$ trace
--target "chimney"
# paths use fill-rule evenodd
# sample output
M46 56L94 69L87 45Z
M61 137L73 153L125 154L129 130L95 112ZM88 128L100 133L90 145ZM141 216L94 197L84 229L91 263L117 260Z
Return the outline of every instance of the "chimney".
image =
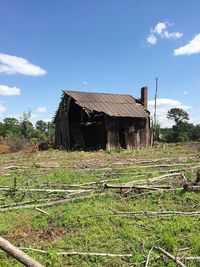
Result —
M148 90L147 85L146 87L142 87L141 90L141 101L144 107L147 109L147 103L148 99L147 98Z

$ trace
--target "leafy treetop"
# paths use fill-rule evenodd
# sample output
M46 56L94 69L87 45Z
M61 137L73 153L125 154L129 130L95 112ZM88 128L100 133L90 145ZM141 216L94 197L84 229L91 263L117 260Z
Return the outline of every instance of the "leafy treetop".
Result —
M189 116L187 112L180 108L173 108L169 110L167 114L167 118L173 120L174 120L174 121L176 124L177 125L180 123L187 122L189 120Z

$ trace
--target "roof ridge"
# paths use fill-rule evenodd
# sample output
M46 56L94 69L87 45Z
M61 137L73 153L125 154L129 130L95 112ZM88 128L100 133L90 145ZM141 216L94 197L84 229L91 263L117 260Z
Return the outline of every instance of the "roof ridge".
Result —
M86 94L84 93L89 94L99 94L110 95L114 95L118 96L122 95L125 96L129 96L135 99L131 94L126 94L116 93L112 93L98 92L89 92L85 91L71 90L63 90L63 92L67 93L68 92L77 93L81 93Z

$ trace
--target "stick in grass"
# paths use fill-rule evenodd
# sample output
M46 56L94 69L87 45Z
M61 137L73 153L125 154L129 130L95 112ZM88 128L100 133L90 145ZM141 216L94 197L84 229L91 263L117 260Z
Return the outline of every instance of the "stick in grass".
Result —
M158 247L155 246L154 249L158 252L160 252L166 256L170 259L172 260L180 266L182 267L186 267L186 265L181 262L181 261L171 254L163 249L164 248Z

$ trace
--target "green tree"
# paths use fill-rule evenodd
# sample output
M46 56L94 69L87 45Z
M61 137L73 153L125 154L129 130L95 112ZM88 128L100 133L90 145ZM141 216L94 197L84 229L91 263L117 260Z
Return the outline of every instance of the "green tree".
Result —
M193 128L193 124L188 123L189 119L189 116L187 112L182 109L178 108L173 108L169 110L167 114L167 118L171 120L174 120L175 124L172 128L171 136L169 136L172 141L175 142L182 142L187 141L191 139L191 133Z
M167 118L171 120L174 120L176 125L178 125L180 123L189 121L189 116L187 112L180 108L173 108L169 110L167 114Z
M197 125L193 126L193 128L191 134L191 139L195 141L199 140L198 141L200 140L200 124Z
M4 137L12 135L13 136L20 136L20 130L19 121L15 118L12 117L8 117L3 120L3 123L1 123L0 128L0 135Z
M38 120L35 124L36 129L42 132L46 132L47 130L47 123L42 120Z
M27 111L29 112L24 112L21 117L20 120L20 128L21 134L25 139L29 139L29 140L34 137L34 129L33 125L30 121L31 113L31 111Z
M42 120L40 120L36 122L35 127L35 138L40 142L47 142L51 144L53 144L54 132L54 124L51 122L46 122Z

